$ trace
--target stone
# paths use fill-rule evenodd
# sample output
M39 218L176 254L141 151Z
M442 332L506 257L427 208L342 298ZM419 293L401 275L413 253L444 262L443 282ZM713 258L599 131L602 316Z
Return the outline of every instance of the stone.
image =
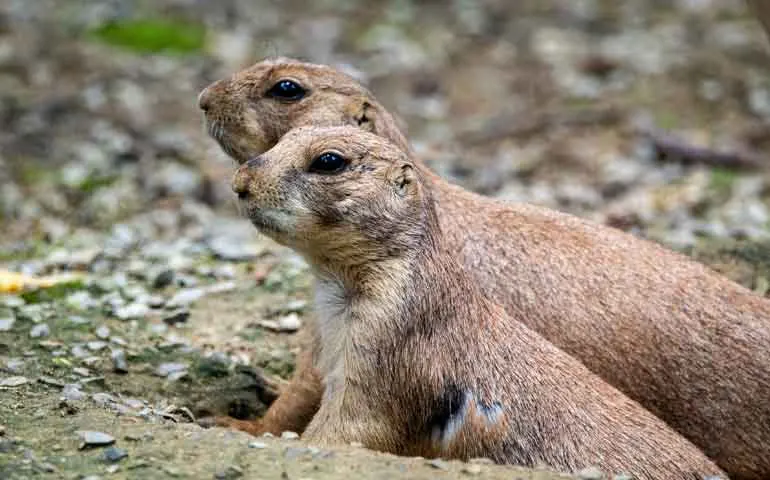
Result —
M0 387L16 387L24 385L29 383L29 378L22 376L10 376L12 377L7 377L0 380Z
M0 332L6 332L11 331L13 327L15 322L15 318L12 316L5 316L2 318L0 318Z
M175 325L181 323L185 323L190 316L190 312L187 308L182 308L175 311L171 312L163 317L163 322L169 325Z
M133 302L123 307L119 308L115 311L115 316L121 320L140 319L146 317L150 310L149 306L145 304L138 302Z
M166 304L167 308L172 308L187 307L205 295L205 290L201 288L186 288L178 291Z
M248 448L257 449L263 449L267 448L267 444L263 442L256 441L252 441L248 443Z
M587 467L575 473L576 477L580 480L602 480L604 477L603 473L596 467Z
M128 366L125 352L121 349L113 349L111 353L111 359L113 363L113 368L115 372L120 373L128 373Z
M105 461L112 463L118 462L128 457L128 452L124 449L112 446L104 450L103 457Z
M295 432L289 431L285 431L281 433L281 438L287 440L294 440L299 438L299 434Z
M48 325L44 323L33 326L35 327L31 329L29 334L31 338L40 338L47 337L50 333L50 329Z
M108 339L110 335L110 331L108 327L104 325L102 325L96 329L95 333L97 337L103 340L107 340Z
M426 463L430 466L436 469L441 470L447 470L449 469L449 465L444 461L440 459L431 459Z
M112 445L115 441L115 438L108 434L102 432L96 431L82 431L78 433L82 440L81 449L91 447L96 447Z
M177 374L181 372L186 372L190 366L186 363L176 362L169 362L167 363L163 363L158 366L155 371L155 375L162 377L167 377L173 374Z

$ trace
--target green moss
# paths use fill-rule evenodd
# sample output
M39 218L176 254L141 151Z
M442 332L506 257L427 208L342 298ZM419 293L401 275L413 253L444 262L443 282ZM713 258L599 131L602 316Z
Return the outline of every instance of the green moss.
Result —
M714 193L720 196L728 196L732 190L732 187L735 182L738 174L733 170L717 167L711 169L709 187Z
M141 53L187 54L199 52L204 48L206 34L205 29L202 25L166 19L135 19L108 23L88 32L90 37L98 41L129 50Z
M85 284L80 280L71 281L59 283L47 288L41 288L28 291L21 293L20 295L27 303L31 304L45 302L49 302L66 297L66 296L75 291L85 288Z

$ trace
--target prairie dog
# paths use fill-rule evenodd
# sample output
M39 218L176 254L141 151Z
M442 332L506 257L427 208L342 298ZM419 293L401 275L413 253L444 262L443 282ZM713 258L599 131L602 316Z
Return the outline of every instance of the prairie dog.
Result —
M274 148L242 165L234 176L233 187L247 216L262 233L300 253L312 267L317 281L315 300L315 361L324 389L320 407L304 433L305 440L319 445L358 441L371 448L397 454L455 458L488 457L497 462L533 466L541 463L569 473L593 464L610 473L627 473L640 480L692 478L723 473L686 439L568 355L487 299L448 247L438 221L432 187L406 153L383 138L352 127L302 127L286 134Z
M623 232L559 212L529 205L500 202L471 193L422 168L423 183L429 183L436 202L436 212L446 247L455 253L484 295L503 307L507 313L586 365L592 371L652 412L701 448L736 480L770 478L770 357L770 303L691 259ZM304 125L355 125L410 150L390 113L353 79L329 67L273 58L211 85L200 96L212 134L239 164L265 151L292 128ZM239 426L253 432L281 430L292 419L291 428L300 431L320 403L321 385L309 359L301 359L297 377L262 421ZM288 79L299 88L277 85Z

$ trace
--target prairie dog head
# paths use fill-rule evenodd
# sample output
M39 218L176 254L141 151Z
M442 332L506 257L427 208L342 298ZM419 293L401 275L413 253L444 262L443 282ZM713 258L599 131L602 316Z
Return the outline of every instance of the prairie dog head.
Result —
M405 152L383 138L350 126L337 127L301 127L286 134L273 148L241 165L234 174L232 186L240 201L241 209L261 232L279 242L294 249L316 264L333 264L348 266L397 257L418 247L433 218L433 207L429 192L421 180L419 173Z
M205 116L208 132L235 161L241 164L271 148L289 131L299 126L331 126L352 125L387 138L403 149L408 149L408 144L392 116L376 100L371 93L353 78L330 67L280 57L265 60L222 80L212 83L199 94L198 103Z

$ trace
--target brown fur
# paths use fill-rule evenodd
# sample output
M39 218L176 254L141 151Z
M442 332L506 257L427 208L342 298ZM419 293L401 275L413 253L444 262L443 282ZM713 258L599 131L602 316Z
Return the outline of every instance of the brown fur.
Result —
M431 186L400 148L387 144L387 140L352 127L304 127L288 133L272 150L238 168L232 184L247 215L263 233L301 253L313 268L318 281L315 305L316 362L325 391L319 408L303 435L307 441L322 445L358 441L371 448L403 455L456 458L487 457L500 463L541 464L571 472L593 464L610 473L627 473L638 479L689 479L721 473L699 450L657 418L599 378L580 363L507 314L483 295L447 245L437 219ZM340 174L308 173L309 162L324 151L338 152L350 162Z
M468 192L427 171L425 175L437 201L437 214L447 247L456 254L483 293L504 307L509 315L520 320L671 425L700 447L735 479L770 479L770 311L770 302L681 255L622 232L554 211L524 204L501 203ZM283 59L260 64L218 84L208 94L209 122L217 122L223 132L216 136L239 163L269 147L259 126L245 124L234 112L246 110L282 133L302 124L333 123L335 110L337 124L351 123L345 113L365 101L381 123L372 131L400 145L405 141L386 111L364 88L353 89L350 78L332 69ZM258 99L227 94L241 84L262 85L267 64L272 73L306 71L306 82L345 86L349 94L316 90L300 117L289 114L273 115ZM307 397L305 405L297 401L299 412L320 400ZM281 430L280 420L264 427L266 431ZM243 147L237 153L228 142L236 142ZM281 395L274 408L281 408L285 399Z

